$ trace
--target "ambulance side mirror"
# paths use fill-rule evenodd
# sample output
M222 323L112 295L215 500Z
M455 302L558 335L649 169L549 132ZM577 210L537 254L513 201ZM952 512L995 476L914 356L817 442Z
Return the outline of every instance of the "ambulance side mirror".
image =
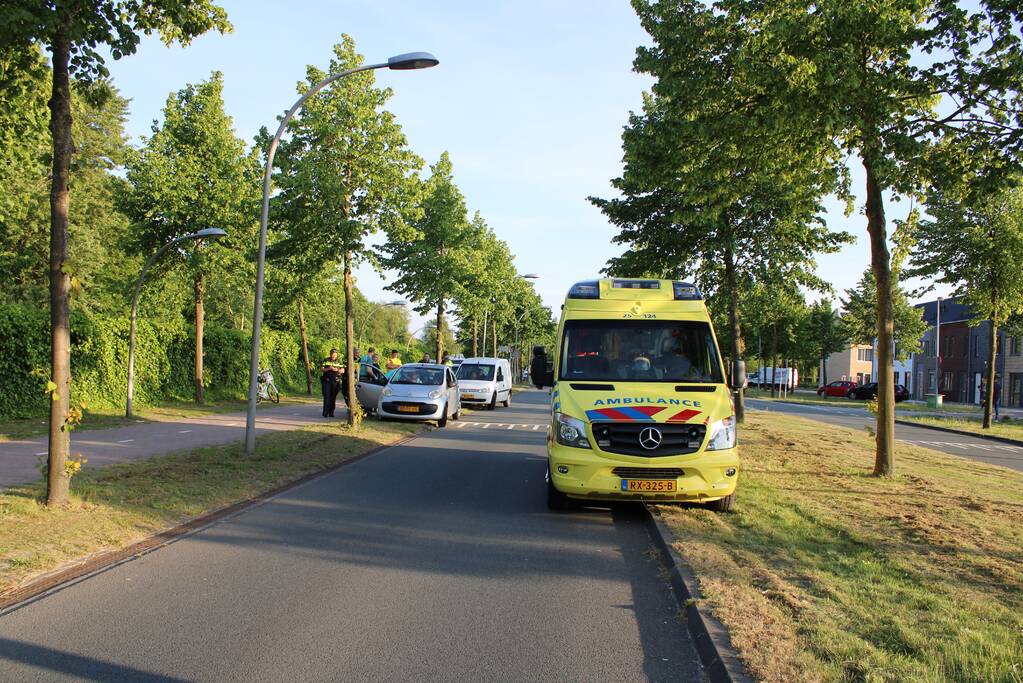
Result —
M733 391L739 391L745 389L748 383L748 378L746 372L745 362L741 360L734 360L731 368L730 387Z
M533 350L533 357L530 366L530 377L532 382L536 388L540 389L551 386L554 384L552 363L547 358L545 347L541 346L535 346Z

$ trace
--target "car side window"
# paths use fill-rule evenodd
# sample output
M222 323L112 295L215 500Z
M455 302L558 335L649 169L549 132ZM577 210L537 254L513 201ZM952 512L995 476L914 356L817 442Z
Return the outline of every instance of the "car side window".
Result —
M498 367L497 372L496 380L499 382L503 381L503 372L501 367Z

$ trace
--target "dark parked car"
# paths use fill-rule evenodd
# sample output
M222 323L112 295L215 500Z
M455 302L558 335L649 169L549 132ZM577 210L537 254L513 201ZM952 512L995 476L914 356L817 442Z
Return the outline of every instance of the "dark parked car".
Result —
M855 382L849 381L833 381L826 385L820 387L816 390L818 395L840 397L848 397L851 390L856 388Z
M849 391L848 398L855 399L868 400L877 398L878 386L876 382L860 385ZM896 384L894 389L895 401L900 402L909 399L909 393L905 386L900 384Z

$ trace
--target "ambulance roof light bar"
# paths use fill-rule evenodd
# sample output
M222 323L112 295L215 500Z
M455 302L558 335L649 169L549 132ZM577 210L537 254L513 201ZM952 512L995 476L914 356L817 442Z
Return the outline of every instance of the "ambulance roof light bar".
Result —
M573 299L600 299L599 280L589 280L576 283L570 289L568 293L568 298Z
M673 296L675 300L702 300L703 296L698 287L690 283L678 281L673 281Z

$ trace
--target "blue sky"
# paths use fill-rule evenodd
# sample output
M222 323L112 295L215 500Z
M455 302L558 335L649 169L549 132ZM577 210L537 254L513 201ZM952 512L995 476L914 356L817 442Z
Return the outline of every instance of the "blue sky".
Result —
M207 77L214 70L224 71L226 107L240 136L250 142L261 126L276 127L276 116L291 106L307 63L325 67L342 32L350 34L368 61L383 61L392 54L421 50L433 52L442 63L434 69L410 72L377 71L378 81L396 91L389 107L403 126L413 149L430 164L446 149L450 152L457 180L472 212L478 209L515 254L517 271L541 275L534 287L556 312L570 283L596 274L622 247L609 243L615 231L585 197L610 195L610 180L621 171L620 135L630 110L637 110L650 80L631 71L635 48L648 40L627 0L518 0L506 2L300 1L221 0L235 29L232 34L200 36L189 48L165 47L156 39L143 40L137 55L108 63L116 85L131 100L128 130L135 142L151 128L170 92ZM829 202L829 226L850 231L859 240L839 254L821 257L819 271L839 292L854 285L870 261L864 219L860 211L845 219L837 202ZM372 299L395 299L383 289L387 280L367 268L360 269L358 286ZM889 219L905 214L905 206L888 204Z

